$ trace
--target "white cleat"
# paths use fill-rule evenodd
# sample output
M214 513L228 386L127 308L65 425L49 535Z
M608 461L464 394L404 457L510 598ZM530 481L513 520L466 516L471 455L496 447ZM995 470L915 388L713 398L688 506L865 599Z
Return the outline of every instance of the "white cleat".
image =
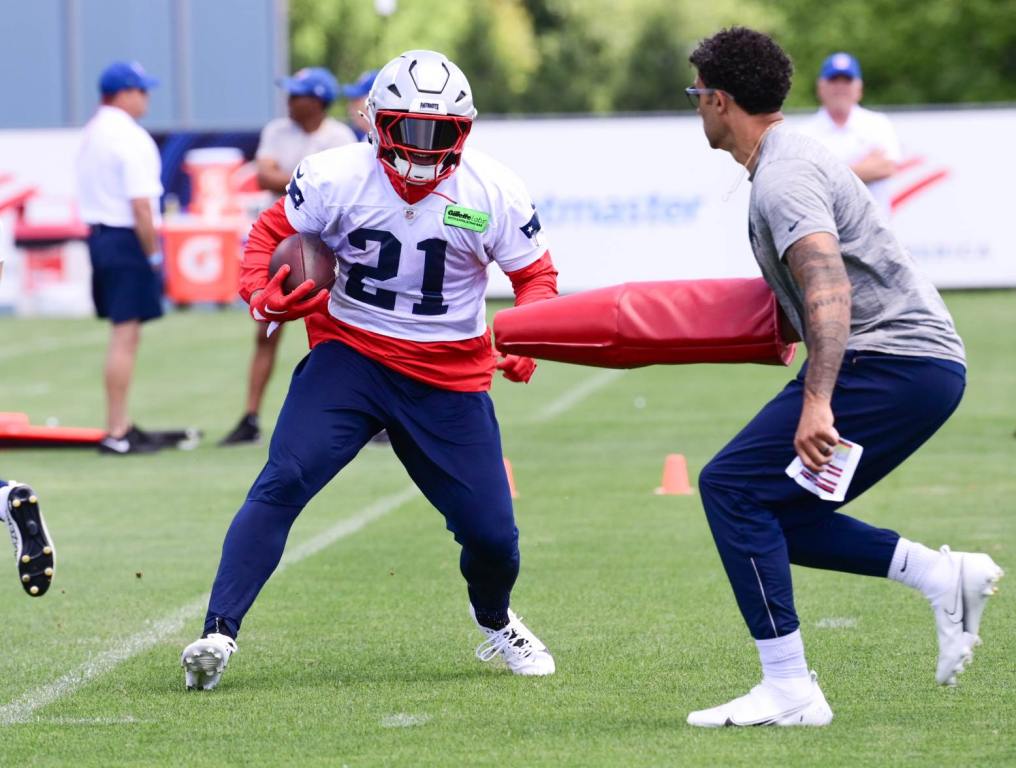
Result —
M231 656L238 649L234 639L224 634L212 633L205 637L195 641L186 647L181 656L181 663L185 670L185 682L188 690L210 690L215 688Z
M979 634L981 618L988 598L997 592L997 584L1005 573L987 554L952 552L948 546L943 546L940 551L953 569L953 583L947 591L932 603L935 618L939 649L936 673L936 681L942 685L956 685L958 676L972 661L974 648L981 644Z
M807 698L798 700L789 699L773 686L763 683L756 686L747 694L717 707L690 713L687 718L688 725L700 727L788 726L826 726L833 720L833 714L817 682L817 674L811 671L812 693Z
M553 657L543 643L523 624L522 620L509 608L509 624L500 630L494 630L477 623L478 628L483 632L487 639L476 648L476 655L481 661L488 662L500 654L513 674L531 676L553 675L556 669ZM475 611L470 604L470 612L476 622Z

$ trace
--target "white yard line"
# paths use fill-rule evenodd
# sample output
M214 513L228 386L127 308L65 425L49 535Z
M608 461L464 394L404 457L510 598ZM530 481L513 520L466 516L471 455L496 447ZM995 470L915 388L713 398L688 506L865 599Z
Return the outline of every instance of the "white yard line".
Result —
M89 727L98 725L103 726L127 725L153 723L153 720L140 720L128 715L116 717L75 718L71 717L37 718L32 719L31 722L41 724L50 725L83 726Z
M166 638L180 631L186 622L193 620L205 611L210 596L206 594L153 621L142 631L113 643L111 647L55 680L27 692L0 708L0 727L29 722L36 711L68 695L138 654L151 648ZM323 550L336 542L357 532L373 521L398 508L420 494L414 485L383 498L353 516L345 519L290 550L282 559L276 574Z
M83 333L71 336L49 337L43 337L29 341L17 341L13 342L9 339L5 340L0 348L0 362L20 357L28 357L48 354L53 352L90 346L99 346L108 342L109 330L104 329L100 332L93 332Z
M412 727L426 724L431 719L430 715L424 714L419 715L403 713L396 714L382 717L380 723L383 728L401 728Z
M581 381L575 385L563 395L552 401L536 413L532 420L534 422L541 422L559 416L584 400L591 395L623 376L626 371L622 369L606 369Z
M0 362L21 357L29 357L85 347L100 347L108 344L109 332L107 327L70 335L56 336L44 336L30 340L16 340L4 339L0 348ZM145 347L160 347L180 345L193 345L195 338L194 334L170 335L169 331L154 328L146 333ZM247 336L232 326L222 327L213 326L193 329L195 333L200 333L201 342L230 340L242 336L246 340ZM86 318L81 322L89 322Z

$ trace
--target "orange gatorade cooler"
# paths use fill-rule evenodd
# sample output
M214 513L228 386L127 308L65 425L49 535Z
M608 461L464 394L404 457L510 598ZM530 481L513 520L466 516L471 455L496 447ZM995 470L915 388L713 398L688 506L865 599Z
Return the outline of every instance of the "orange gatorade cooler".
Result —
M215 221L185 217L165 222L162 228L165 257L166 296L177 304L190 304L200 302L229 303L237 298L243 230L243 222L238 219Z
M213 147L189 150L184 157L183 169L190 179L191 187L191 199L188 208L189 213L206 218L228 217L240 212L238 202L235 198L232 179L234 172L244 164L243 153L236 147Z

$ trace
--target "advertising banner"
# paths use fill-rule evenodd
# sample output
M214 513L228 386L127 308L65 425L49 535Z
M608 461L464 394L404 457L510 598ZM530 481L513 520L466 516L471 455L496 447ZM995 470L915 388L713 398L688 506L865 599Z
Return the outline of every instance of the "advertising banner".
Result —
M626 281L758 276L747 238L747 210L750 181L727 153L709 149L698 116L685 116L477 121L469 142L502 161L522 177L535 199L564 291L582 290ZM891 224L904 244L939 288L1016 287L1016 245L1008 232L1012 194L1006 191L1016 172L1016 156L999 150L1000 137L1016 135L1016 109L969 109L889 113L904 148L900 172L889 180ZM507 282L492 275L491 285L506 293ZM809 115L789 116L791 126Z
M572 292L632 281L758 276L747 238L747 210L750 187L746 174L726 153L709 149L697 115L660 116L478 119L468 143L504 163L525 181L533 197L554 259L559 268L561 292ZM1016 287L1016 246L1009 234L1011 179L1016 177L1016 156L998 149L1004 137L1016 135L1016 109L903 110L889 113L904 148L900 171L889 180L891 224L906 247L939 288ZM11 228L17 226L14 211L3 211L4 195L15 201L28 188L36 194L17 214L24 220L45 220L57 211L73 210L74 164L79 132L75 130L0 131L0 210L5 225L0 247L8 251L9 273L30 281L39 262L23 258ZM47 289L81 312L88 286L76 291L52 283L55 272L49 263ZM495 269L491 269L491 296L511 296L510 282ZM64 280L80 279L80 269L63 269ZM222 134L222 144L231 146L242 134ZM176 169L182 158L165 157L166 169ZM0 285L0 305L6 295L19 288ZM791 125L807 119L808 114L788 117ZM176 146L171 136L163 138L163 149ZM82 300L68 302L68 292ZM206 135L204 146L216 144Z

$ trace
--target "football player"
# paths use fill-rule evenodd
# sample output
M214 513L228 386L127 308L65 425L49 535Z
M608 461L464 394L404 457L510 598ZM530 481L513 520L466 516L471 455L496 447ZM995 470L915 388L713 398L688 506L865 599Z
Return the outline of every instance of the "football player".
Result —
M54 571L55 561L54 548L39 507L37 495L31 487L22 483L0 479L0 518L8 527L18 568L19 579L26 592L33 597L42 596L49 588ZM0 251L0 280L2 280L4 260Z
M0 520L7 524L18 569L19 580L27 594L34 597L42 596L49 588L54 573L55 561L55 551L39 507L37 495L31 487L23 483L0 479Z
M536 366L532 359L510 355L497 361L485 321L486 268L493 262L511 278L517 305L556 296L556 271L543 241L539 217L522 181L496 161L464 146L476 114L470 85L460 69L440 53L416 49L395 58L380 71L368 96L369 142L328 150L305 158L293 173L286 196L259 217L251 232L242 267L241 292L256 319L280 322L306 318L311 351L296 369L270 445L268 460L227 532L202 636L181 654L187 688L213 689L233 652L243 617L279 562L291 526L304 506L382 427L388 431L394 451L424 495L441 513L461 548L460 569L466 581L471 612L485 640L476 650L481 661L501 656L515 675L551 675L555 670L554 658L508 606L519 568L518 536L489 387L496 367L511 381L528 382ZM321 237L337 256L337 280L329 293L307 281L287 295L280 289L289 267L269 276L269 259L278 242L297 232Z

